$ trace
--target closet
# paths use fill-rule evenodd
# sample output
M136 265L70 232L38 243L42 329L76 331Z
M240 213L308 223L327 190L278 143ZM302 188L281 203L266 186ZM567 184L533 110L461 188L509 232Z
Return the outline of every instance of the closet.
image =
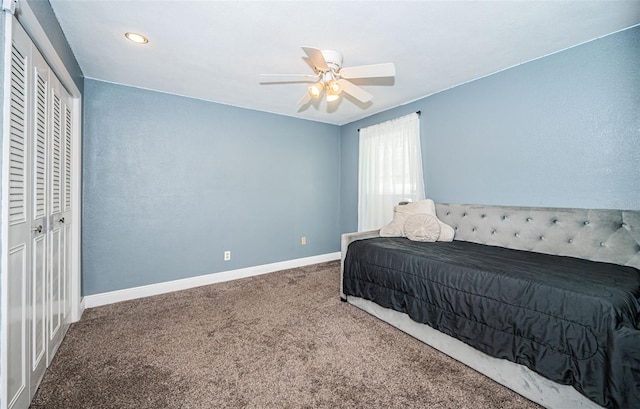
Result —
M5 70L10 70L10 85L5 78L5 93L10 93L9 107L5 109L3 144L3 206L2 211L3 239L2 250L4 277L3 305L2 408L27 408L69 325L72 302L72 248L74 191L72 187L74 144L74 112L72 99L18 21L12 16L11 49L4 52L10 54L10 65L5 65Z

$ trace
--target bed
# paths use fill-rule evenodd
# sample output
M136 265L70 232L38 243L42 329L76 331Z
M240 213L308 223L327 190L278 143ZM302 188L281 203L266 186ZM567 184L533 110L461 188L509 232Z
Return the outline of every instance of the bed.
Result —
M640 211L568 209L439 204L436 208L437 217L455 230L454 242L423 243L400 237L379 237L379 231L344 234L342 244L341 298L410 334L545 407L556 408L631 408L640 406Z

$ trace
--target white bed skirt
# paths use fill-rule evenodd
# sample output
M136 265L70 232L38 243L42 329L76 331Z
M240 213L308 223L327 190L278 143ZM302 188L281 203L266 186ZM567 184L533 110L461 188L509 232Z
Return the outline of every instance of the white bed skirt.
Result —
M367 312L472 368L525 397L547 408L556 409L572 409L576 408L595 409L603 408L588 399L570 386L558 384L530 370L526 367L503 359L495 358L483 353L460 341L426 325L415 322L406 314L382 307L370 301L357 297L347 296L347 302Z

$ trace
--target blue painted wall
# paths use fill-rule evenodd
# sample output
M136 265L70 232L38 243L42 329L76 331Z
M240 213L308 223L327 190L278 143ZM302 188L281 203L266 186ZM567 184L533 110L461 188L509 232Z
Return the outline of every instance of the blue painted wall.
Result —
M358 128L420 110L426 194L438 202L564 207L640 209L640 75L640 27L636 27L454 88L341 127L307 121L90 80L85 80L83 183L83 295L339 251L339 233L357 230ZM232 261L222 262L223 250L232 250ZM308 236L309 245L299 246L302 235Z
M426 194L437 202L559 207L640 209L640 27L635 27L483 78L341 127L341 228L344 233L357 230L358 129L416 111L421 111L421 135Z
M339 251L340 128L335 126L86 79L84 87L83 184L83 294L87 295L171 280ZM224 250L231 250L232 261L223 261ZM307 236L307 246L300 246L301 236Z

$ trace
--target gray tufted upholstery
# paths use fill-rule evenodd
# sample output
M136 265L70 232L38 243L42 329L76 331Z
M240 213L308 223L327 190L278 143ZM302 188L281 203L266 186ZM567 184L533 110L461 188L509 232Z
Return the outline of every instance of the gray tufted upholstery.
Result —
M455 229L455 240L460 240L544 253L577 257L594 261L601 261L640 268L640 211L620 210L600 210L556 208L517 207L457 204L436 204L436 212L439 219Z

